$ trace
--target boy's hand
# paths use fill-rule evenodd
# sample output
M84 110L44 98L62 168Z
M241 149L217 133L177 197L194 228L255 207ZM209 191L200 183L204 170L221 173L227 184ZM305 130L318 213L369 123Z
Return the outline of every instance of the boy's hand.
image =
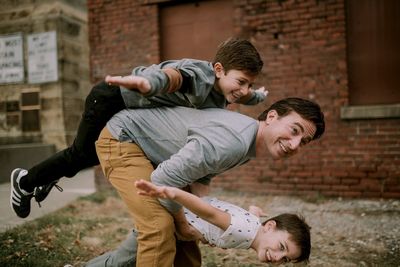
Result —
M269 91L264 88L266 87L262 87L254 91L256 92L260 92L264 94L264 96L267 96L269 92Z
M135 186L138 190L138 194L144 196L148 196L156 198L172 199L173 200L174 199L176 195L173 188L172 187L160 186L155 185L148 181L140 179L140 180L135 182Z
M265 89L265 87L261 87L261 88L255 90L251 88L250 89L246 95L244 95L237 100L236 103L241 104L245 104L252 98L255 93L260 93L264 95L264 100L268 93L269 93L268 90Z
M151 87L149 81L145 78L138 76L131 75L127 76L111 76L107 75L104 81L108 83L108 84L113 85L122 86L128 89L137 90L142 94L144 94L148 93L151 89Z
M260 207L251 205L251 207L250 205L248 211L258 217L262 217L267 216L267 214L263 212L263 211Z

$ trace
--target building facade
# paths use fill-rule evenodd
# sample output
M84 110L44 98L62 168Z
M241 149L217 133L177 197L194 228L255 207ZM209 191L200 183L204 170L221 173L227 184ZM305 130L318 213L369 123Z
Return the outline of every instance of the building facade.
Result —
M364 0L360 1L330 0L226 0L205 1L132 0L88 0L90 56L90 76L93 84L108 74L122 75L129 74L132 68L139 65L147 65L167 59L193 57L211 60L219 42L230 36L247 37L259 50L265 65L256 86L266 85L270 93L267 102L254 107L231 106L232 109L254 117L273 102L284 97L297 96L313 100L320 104L326 116L326 133L322 139L305 148L298 156L286 160L257 159L217 177L213 182L213 186L258 193L355 197L369 197L400 198L400 85L399 30L400 7L398 1Z
M80 0L73 1L53 0L37 1L22 0L18 1L1 1L2 9L0 19L0 144L1 180L8 179L11 170L16 167L28 168L48 156L72 143L83 110L84 100L90 89L89 72L89 54L86 1Z

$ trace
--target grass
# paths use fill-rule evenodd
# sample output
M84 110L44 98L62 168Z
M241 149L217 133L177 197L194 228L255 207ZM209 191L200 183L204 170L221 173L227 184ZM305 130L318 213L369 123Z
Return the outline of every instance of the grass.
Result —
M100 216L96 216L99 207L111 199L117 200L113 195L112 191L96 193L80 199L64 208L58 211L45 216L12 229L0 234L0 266L34 266L47 267L63 266L68 263L78 266L89 259L101 253L101 249L97 248L97 243L104 243L115 247L124 237L128 231L129 227L116 228L113 224L120 225L119 218L107 217L103 214ZM102 241L93 241L97 234L101 234ZM106 231L108 226L113 232ZM95 207L92 212L89 211L91 207Z
M70 264L76 267L81 266L87 261L105 252L117 247L120 242L125 239L128 232L132 227L130 218L124 205L113 190L95 193L77 200L62 209L35 220L16 227L0 234L0 267L7 267L40 267L55 267ZM255 256L252 252L245 250L238 254L233 255L231 251L201 245L203 257L203 266L209 267L230 266L248 267L263 266L252 260Z

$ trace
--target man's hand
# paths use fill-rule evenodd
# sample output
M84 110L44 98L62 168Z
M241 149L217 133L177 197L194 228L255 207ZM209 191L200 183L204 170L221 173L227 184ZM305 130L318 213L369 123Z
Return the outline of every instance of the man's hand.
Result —
M188 223L184 214L183 209L179 209L181 210L177 213L173 215L176 229L176 234L179 240L188 241L195 240L199 240L204 243L206 243L206 241L200 232Z
M181 223L181 224L176 221L175 220L176 234L176 235L179 240L186 241L199 240L203 243L207 243L207 242L199 231L192 226L187 223Z
M127 76L111 76L107 75L104 81L108 83L108 84L113 85L122 86L128 89L137 90L142 94L144 94L148 93L151 89L151 87L149 81L145 78L138 76L131 75Z

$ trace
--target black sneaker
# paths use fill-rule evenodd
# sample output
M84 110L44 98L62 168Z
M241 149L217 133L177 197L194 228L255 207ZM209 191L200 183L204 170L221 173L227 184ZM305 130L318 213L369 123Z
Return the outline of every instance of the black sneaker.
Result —
M40 207L40 202L42 202L49 194L52 188L55 187L61 192L64 190L59 186L57 184L59 180L56 180L46 185L35 187L34 194L35 199L39 204Z
M31 206L30 205L31 198L33 197L33 192L30 193L20 188L19 183L20 179L28 173L27 170L21 169L22 168L18 168L13 170L11 174L11 182L10 205L13 210L14 210L18 217L22 218L26 218L30 213Z

